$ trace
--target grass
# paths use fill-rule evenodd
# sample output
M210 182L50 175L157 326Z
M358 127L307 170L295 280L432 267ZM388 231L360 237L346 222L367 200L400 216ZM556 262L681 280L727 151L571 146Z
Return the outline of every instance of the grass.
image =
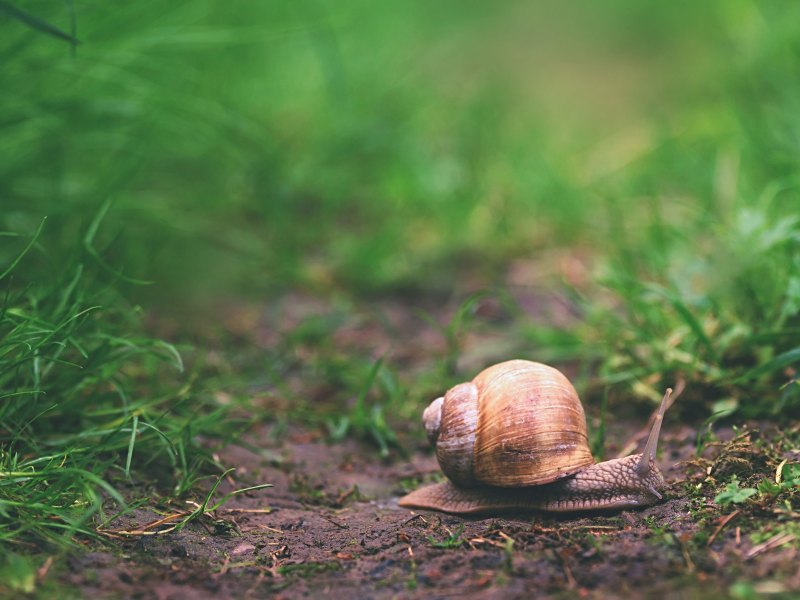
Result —
M787 449L797 446L797 430L791 427L784 429L773 427L768 433L755 430L734 428L734 437L727 441L714 440L701 450L689 471L697 471L686 479L686 493L690 501L692 522L697 529L692 538L692 554L702 555L710 549L718 548L735 536L737 547L741 538L749 539L750 547L744 557L749 560L771 549L790 544L797 548L799 540L796 527L798 494L800 490L799 467L784 456Z
M347 414L340 415L337 420L330 419L327 423L331 439L336 442L341 442L352 432L363 438L368 434L379 447L381 456L385 457L389 456L389 445L398 446L395 434L387 425L382 405L378 404L367 409L366 401L367 395L372 387L378 374L381 369L383 361L379 359L374 364L368 374L363 387L357 397L352 410Z
M0 515L0 538L5 549L26 549L46 542L57 546L70 543L76 535L93 536L96 523L115 504L113 511L124 510L128 500L116 488L134 480L134 474L150 471L169 473L168 493L179 494L193 486L203 463L211 460L197 444L197 436L204 433L225 434L215 424L222 411L183 380L183 364L176 348L166 342L141 336L138 309L125 304L106 279L106 264L98 264L92 236L97 227L90 228L82 248L68 261L58 261L50 277L25 277L51 256L36 239L45 228L44 222L31 239L5 238L18 247L18 253L0 279L5 291L0 306L0 398Z
M462 522L454 531L450 531L447 527L443 527L447 532L447 536L439 540L438 540L432 536L428 536L428 540L431 546L435 548L448 549L454 549L459 548L464 544L464 540L462 536L464 531L464 525Z
M668 384L688 383L675 414L708 425L696 443L706 445L718 420L787 419L800 415L800 345L800 204L797 175L800 17L796 6L725 0L644 8L632 0L582 7L411 1L386 7L363 1L274 3L232 8L204 0L165 7L146 1L120 6L42 0L24 5L2 1L0 107L0 538L18 550L88 535L109 498L122 507L119 487L160 475L176 496L194 489L207 455L197 447L200 434L226 437L231 426L212 397L220 388L235 390L237 411L260 381L270 401L246 404L247 418L323 428L334 443L350 435L370 440L381 455L395 455L423 400L465 377L467 366L517 354L576 365L579 391L602 413L592 446L602 448L606 416L632 400L655 404ZM232 297L272 304L296 291L322 299L328 309L292 322L269 348L234 348L235 340L212 341L231 350L225 378L204 371L200 359L182 364L201 326L217 327L221 305ZM343 348L335 336L375 301L396 301L437 330L440 342L415 370L398 358L395 346ZM149 336L142 317L153 313L185 325L175 334L182 348ZM470 333L489 330L503 335L503 345L470 358ZM729 490L732 504L748 506L765 498L756 480ZM553 291L567 308L568 317L558 316L542 295ZM502 317L485 319L479 310L494 301ZM714 496L734 485L723 477Z

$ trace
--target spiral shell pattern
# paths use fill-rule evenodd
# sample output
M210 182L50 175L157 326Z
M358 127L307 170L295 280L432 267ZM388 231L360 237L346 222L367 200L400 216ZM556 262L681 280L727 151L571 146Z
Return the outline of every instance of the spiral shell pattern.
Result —
M543 364L522 360L512 360L489 367L477 375L472 382L460 384L450 389L442 399L437 399L425 412L424 421L430 440L435 441L437 458L444 473L458 486L488 485L502 487L517 487L546 484L571 475L594 463L589 447L585 415L576 391L567 378L558 370Z

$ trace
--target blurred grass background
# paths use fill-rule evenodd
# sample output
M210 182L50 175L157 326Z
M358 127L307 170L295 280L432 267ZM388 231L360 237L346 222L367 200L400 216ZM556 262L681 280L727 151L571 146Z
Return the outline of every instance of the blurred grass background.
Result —
M567 290L579 318L559 337L529 323L526 335L537 356L584 360L606 385L643 398L657 397L666 384L684 377L702 416L739 409L744 417L798 413L800 402L794 368L800 358L800 201L797 194L800 130L800 6L741 0L653 4L619 0L599 4L454 1L383 3L359 1L109 3L42 0L0 5L0 231L4 332L16 342L4 346L2 445L8 472L21 472L19 457L41 457L40 442L84 410L81 377L70 371L47 390L69 399L42 419L26 390L41 398L41 356L26 336L63 330L63 320L86 325L49 348L67 348L78 365L97 347L108 357L108 340L128 340L150 358L123 369L140 388L167 347L141 337L135 306L157 313L213 319L221 298L245 297L267 302L292 289L363 304L377 298L466 298L477 290L507 286L513 265L527 264L530 277ZM174 409L186 388L155 393L159 401L134 409L107 389L124 389L112 373L133 358L114 356L91 382L100 386L98 420L75 419L72 431L112 436L102 448L130 464L138 419L152 423L184 483L193 471L178 459L198 431L187 429L198 409ZM382 413L370 418L362 403L374 381L383 381L395 403L405 400L398 380L363 362L347 397L359 397L357 417L391 441ZM42 31L45 23L81 40L77 46ZM7 271L46 218L32 251ZM95 317L76 317L95 303L105 308ZM335 438L353 421L330 423ZM61 447L54 464L73 454ZM25 415L25 435L14 424Z
M159 281L149 292L180 303L225 286L271 292L296 283L340 287L358 294L409 285L450 289L463 268L493 274L513 256L529 256L545 247L581 248L595 257L634 261L624 267L660 277L684 267L686 252L699 261L708 257L719 233L736 236L738 219L754 206L767 228L786 208L758 198L769 185L791 186L797 92L789 83L794 67L795 15L750 2L722 2L645 8L622 0L604 6L510 3L491 8L477 2L404 3L390 8L366 2L329 3L307 0L293 3L173 3L157 10L147 2L122 7L87 1L73 4L80 45L76 48L5 18L4 29L2 172L3 226L11 230L34 231L44 213L52 219L44 235L69 249L80 226L110 197L114 204L102 232L114 243L107 251L134 276ZM68 2L26 3L26 10L69 30Z

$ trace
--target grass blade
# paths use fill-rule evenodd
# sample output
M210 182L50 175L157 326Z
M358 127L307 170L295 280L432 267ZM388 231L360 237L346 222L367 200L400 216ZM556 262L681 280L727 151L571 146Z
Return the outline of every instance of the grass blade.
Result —
M44 20L4 0L0 0L0 11L21 22L33 29L68 42L74 46L78 45L81 42L75 37Z
M794 363L800 362L800 346L781 354L774 358L746 372L740 376L732 380L732 383L740 383L757 378L762 375L773 372Z
M100 226L112 203L110 199L102 205L89 227L83 239L83 246L87 253L94 258L98 265L118 279L128 283L140 285L151 285L155 282L148 280L144 280L130 277L115 269L104 260L94 246L94 239Z
M130 480L130 470L132 459L138 427L138 423L139 417L135 414L133 418L131 433L126 459L125 470L125 477Z
M22 251L0 275L0 280L4 279L17 265L31 249L42 232L46 219L46 217L41 221L39 226L27 245Z

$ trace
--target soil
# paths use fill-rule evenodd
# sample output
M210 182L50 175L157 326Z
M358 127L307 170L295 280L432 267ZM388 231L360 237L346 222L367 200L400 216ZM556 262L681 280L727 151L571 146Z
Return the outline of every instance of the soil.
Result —
M441 477L434 457L418 436L400 435L408 450L383 460L373 445L357 438L330 444L321 428L260 424L219 456L221 463L236 466L214 495L216 499L235 489L269 482L273 487L236 495L211 515L193 521L180 531L169 531L175 521L160 519L198 506L156 506L140 509L115 520L105 532L116 544L93 546L50 573L63 589L91 598L298 598L309 597L350 598L711 597L749 597L800 592L800 558L796 542L756 544L747 535L775 516L765 516L754 525L752 513L712 505L713 491L698 492L710 468L724 470L725 464L712 462L726 451L716 445L699 463L695 458L697 428L677 425L674 418L665 424L658 461L670 487L663 503L639 510L587 515L508 514L484 518L466 518L398 507L398 498L415 487ZM367 351L377 356L394 346L393 361L412 372L426 352L443 352L444 344L423 319L410 319L408 310L388 305L377 318L374 310L335 329L334 345L343 353ZM229 308L227 328L255 347L272 348L305 317L326 309L307 299L292 298L269 314ZM487 347L496 354L514 350L497 345L497 336L483 335L477 343L468 340L461 349L459 369L467 373L486 360ZM615 421L606 435L608 448L621 450L643 423ZM479 308L489 320L504 321L490 301ZM531 296L528 305L535 314L543 303ZM734 457L739 465L753 459L746 452Z
M642 510L590 515L552 516L538 514L469 518L398 508L397 501L407 487L439 471L430 453L416 452L403 462L383 463L372 449L355 442L329 445L297 430L278 447L259 453L231 446L222 460L239 465L237 480L222 484L228 491L245 483L270 482L274 487L234 497L211 517L192 523L180 532L121 537L119 550L97 550L71 559L64 583L88 597L185 598L331 597L388 598L666 597L673 596L724 597L739 578L761 581L762 590L800 590L798 549L790 547L754 554L754 547L733 523L721 531L710 546L693 541L700 528L683 485L674 483L665 502ZM113 523L115 530L139 531L164 515L142 509ZM665 439L666 457L680 456L689 431ZM681 470L662 460L667 480L681 475Z

